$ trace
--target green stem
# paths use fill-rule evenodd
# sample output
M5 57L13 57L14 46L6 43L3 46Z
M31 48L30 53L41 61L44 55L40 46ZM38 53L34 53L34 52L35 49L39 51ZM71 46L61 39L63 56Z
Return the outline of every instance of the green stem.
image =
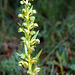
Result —
M62 65L60 66L61 70L61 75L64 75L63 69Z
M28 0L26 0L27 5L28 4Z
M31 54L29 54L29 63L28 61L29 67L28 66L30 72L31 70L32 72L32 66L30 62L31 62ZM30 40L29 33L30 31L28 26L27 30L28 28L28 51L30 47ZM27 22L29 26L29 18L27 21ZM27 17L30 17L28 15L27 13ZM28 0L25 1L28 3ZM29 8L27 11L28 13ZM30 75L30 74L29 73L29 75Z

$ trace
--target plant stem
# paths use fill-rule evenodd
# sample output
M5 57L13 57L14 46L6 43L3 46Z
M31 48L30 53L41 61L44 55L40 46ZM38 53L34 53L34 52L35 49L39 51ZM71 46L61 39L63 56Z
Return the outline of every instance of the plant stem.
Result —
M35 31L34 30L35 27L38 27L38 25L39 24L35 23L34 24L35 16L32 15L36 13L36 10L33 10L32 5L31 7L31 3L28 3L28 0L23 0L20 2L23 6L25 3L25 9L22 9L22 13L18 15L18 17L24 19L24 23L23 21L22 25L20 24L19 23L20 27L18 32L24 32L25 36L21 38L23 42L22 46L23 44L25 48L25 54L20 54L19 57L20 55L22 59L23 55L25 57L25 61L20 61L19 63L22 67L22 65L28 68L27 74L28 73L30 75L34 75L41 70L39 69L41 68L36 67L34 64L35 63L36 63L38 58L40 55L40 53L42 50L36 55L37 56L32 58L31 55L34 50L35 50L35 46L33 45L38 44L41 42L39 41L41 40L37 39L36 38L38 34L38 30L37 32ZM34 69L33 70L33 65L34 65Z
M26 3L28 3L28 0L26 0Z
M31 58L31 55L29 53L29 69L31 72L31 66L30 62Z
M60 66L61 70L61 75L64 75L63 69L62 65Z
M29 63L28 61L29 67L28 66L30 72L31 70L32 72L32 66L30 62L31 62L31 54L29 54ZM27 28L28 30L28 51L30 47L30 41L29 32L30 32L29 28ZM27 22L29 26L29 18L27 21ZM29 8L28 10L27 8L27 13L28 13ZM28 3L28 0L25 1ZM28 14L27 15L27 17L29 17ZM29 73L29 75L30 75L30 74Z

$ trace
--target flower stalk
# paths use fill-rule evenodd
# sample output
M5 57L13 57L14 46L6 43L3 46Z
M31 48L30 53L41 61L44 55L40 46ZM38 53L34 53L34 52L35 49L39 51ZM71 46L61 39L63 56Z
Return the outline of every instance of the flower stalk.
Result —
M38 24L34 22L35 20L35 16L32 15L36 13L36 10L34 10L32 5L31 4L28 0L24 1L26 0L22 0L21 2L20 0L20 4L25 6L26 7L22 9L20 15L19 13L18 17L23 19L23 23L19 24L21 23L18 23L20 27L18 30L18 32L22 32L26 35L22 37L21 38L22 42L21 40L21 45L23 45L25 50L25 53L19 54L19 55L21 59L20 63L19 61L19 66L23 66L28 68L27 74L28 73L30 75L34 75L41 70L40 69L40 68L35 66L37 65L36 64L40 55L42 51L41 49L40 52L34 57L33 57L30 55L34 52L32 51L35 51L36 44L39 44L40 42L39 38L38 40L37 38L37 34L38 36L39 31L34 31L34 28L38 27Z

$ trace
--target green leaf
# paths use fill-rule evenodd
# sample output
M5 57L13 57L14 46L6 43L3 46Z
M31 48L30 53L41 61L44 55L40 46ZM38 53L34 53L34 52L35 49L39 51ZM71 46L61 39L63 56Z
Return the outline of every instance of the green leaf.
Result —
M18 24L19 26L23 26L19 23Z
M32 6L29 11L30 13L32 11L33 7L34 6Z
M66 59L67 55L66 57L66 51L64 50L61 55L61 59L63 64L66 65L67 65L67 57Z
M36 67L36 62L33 66L32 64L32 71L34 71Z
M57 27L60 23L61 25L61 21L59 21L56 23Z
M71 64L73 65L68 65L68 69L69 68L75 71L75 64Z
M37 36L39 32L38 30L34 36L33 36L31 40L36 39Z
M15 53L19 56L21 54L17 53Z
M59 62L61 62L61 55L60 57L58 50L56 53L57 59L58 57Z
M48 61L46 64L51 65L55 63L52 61Z
M42 50L43 49L41 49L38 54L37 54L35 58L37 58L38 59L41 54Z
M64 52L64 50L61 55L61 58L64 59L64 54L65 56Z

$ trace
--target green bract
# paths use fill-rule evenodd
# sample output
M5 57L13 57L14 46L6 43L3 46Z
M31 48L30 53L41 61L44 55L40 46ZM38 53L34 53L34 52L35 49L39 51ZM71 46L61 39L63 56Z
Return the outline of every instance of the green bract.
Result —
M37 31L34 31L34 28L39 26L38 25L37 23L34 23L35 19L35 16L32 15L36 13L36 10L33 10L33 5L32 7L31 3L28 2L28 0L25 1L23 0L19 2L21 3L20 4L24 5L26 7L22 9L21 12L18 16L18 17L23 19L23 20L22 24L18 23L20 27L18 30L18 32L22 32L26 35L24 36L21 37L22 42L21 40L21 45L23 45L25 50L25 53L19 54L18 54L22 60L19 62L19 66L23 66L28 68L27 74L28 73L30 75L34 75L41 70L39 69L41 68L36 67L35 66L33 71L33 65L37 66L34 64L37 62L40 55L42 51L42 50L34 57L33 57L30 55L34 52L32 51L35 51L35 47L37 47L35 45L40 43L40 41L41 40L37 39L37 34L38 36L39 31L35 32Z

